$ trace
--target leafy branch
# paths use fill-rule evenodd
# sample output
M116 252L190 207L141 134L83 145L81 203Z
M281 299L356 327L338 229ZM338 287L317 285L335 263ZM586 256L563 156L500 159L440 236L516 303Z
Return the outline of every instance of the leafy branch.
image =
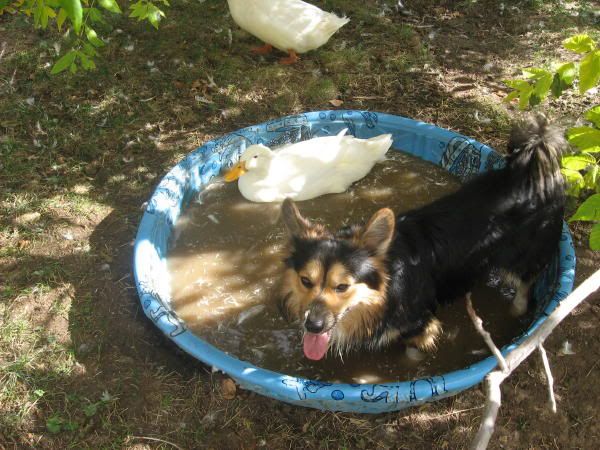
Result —
M94 60L98 55L98 49L106 45L94 28L102 24L107 24L106 18L108 14L123 14L117 0L0 0L0 14L22 14L33 18L34 27L38 28L47 29L49 24L54 21L59 32L65 31L65 37L71 40L71 46L55 63L51 70L52 75L68 70L72 73L76 73L80 67L86 70L92 70L96 68ZM158 29L160 21L165 17L165 13L151 0L140 0L129 5L129 18L135 18L139 21L148 21L154 28ZM158 0L162 5L169 6L168 0Z
M573 36L563 41L563 48L581 55L580 61L553 64L550 68L527 68L522 70L524 79L503 80L505 84L513 90L505 97L504 101L509 102L518 98L519 109L524 110L530 106L534 107L546 99L550 93L555 97L560 97L565 90L572 87L577 80L579 91L582 95L597 85L600 80L600 50L592 39L587 35L582 34Z
M567 89L573 87L577 81L580 94L584 94L597 85L600 80L600 48L588 35L580 34L571 37L563 41L563 47L581 56L579 61L556 64L553 71L542 68L528 68L522 70L525 79L505 80L505 84L514 89L503 101L509 102L518 98L519 108L523 110L538 105L551 93L555 97L559 97ZM568 221L590 221L594 223L590 236L590 249L600 250L600 114L600 104L587 111L584 117L591 125L574 127L567 130L567 140L579 152L562 158L561 169L567 185L567 194L575 198L589 196Z

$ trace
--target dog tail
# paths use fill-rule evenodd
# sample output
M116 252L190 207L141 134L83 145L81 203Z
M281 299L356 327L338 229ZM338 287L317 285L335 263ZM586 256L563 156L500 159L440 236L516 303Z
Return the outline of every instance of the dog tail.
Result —
M534 190L542 199L551 198L556 194L558 189L561 194L564 189L564 183L561 171L561 157L568 149L568 144L564 136L563 130L556 126L549 123L545 116L538 114L530 117L514 126L509 139L508 148L510 155L508 159L508 166L518 172L525 171L529 184L530 189Z

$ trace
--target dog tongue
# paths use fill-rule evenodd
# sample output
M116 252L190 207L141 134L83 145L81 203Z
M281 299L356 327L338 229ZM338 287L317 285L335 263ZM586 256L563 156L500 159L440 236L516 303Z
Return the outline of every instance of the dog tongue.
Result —
M306 357L312 360L321 360L328 350L329 333L316 334L307 332L304 335L303 347L304 353Z

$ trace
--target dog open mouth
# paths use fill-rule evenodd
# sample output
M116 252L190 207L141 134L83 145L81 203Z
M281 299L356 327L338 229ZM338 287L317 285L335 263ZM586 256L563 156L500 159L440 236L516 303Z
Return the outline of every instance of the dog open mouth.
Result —
M331 332L331 330L323 333L318 334L307 332L304 333L303 342L303 350L305 355L308 359L315 360L321 360L325 355L329 347L329 343Z

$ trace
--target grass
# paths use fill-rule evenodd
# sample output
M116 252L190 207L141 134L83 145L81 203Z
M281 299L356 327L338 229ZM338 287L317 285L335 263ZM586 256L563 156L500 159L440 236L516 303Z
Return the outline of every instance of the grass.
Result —
M478 390L406 413L370 417L319 412L292 407L240 390L233 401L223 399L220 392L221 375L186 357L159 335L140 309L131 274L131 246L143 204L161 176L177 161L203 142L243 126L302 111L333 108L329 100L341 99L344 108L378 110L412 117L463 132L495 147L503 144L513 112L500 102L504 94L498 81L552 51L550 41L563 39L564 29L592 31L588 2L574 2L583 15L578 18L548 2L518 2L519 12L494 13L497 1L472 1L455 8L430 1L414 3L415 15L407 19L392 12L393 1L326 0L317 3L325 9L347 14L352 19L326 46L301 57L300 63L291 67L278 65L279 53L256 58L247 51L259 41L235 27L226 13L226 2L211 0L204 2L174 2L158 32L126 18L113 17L104 30L109 39L95 72L50 77L48 68L56 58L55 44L67 46L62 36L52 31L34 31L27 17L2 17L0 35L11 36L0 64L0 375L0 443L21 448L169 448L165 441L187 448L462 448L476 428L482 398ZM532 17L547 24L544 36L526 32ZM530 430L540 425L523 413L514 421ZM512 425L503 422L498 436L511 443ZM481 69L488 60L497 63L499 72L483 73ZM470 91L454 91L464 77L472 80ZM551 114L565 116L559 105L549 105ZM490 122L474 119L475 109ZM517 444L525 448L531 443L524 437Z

